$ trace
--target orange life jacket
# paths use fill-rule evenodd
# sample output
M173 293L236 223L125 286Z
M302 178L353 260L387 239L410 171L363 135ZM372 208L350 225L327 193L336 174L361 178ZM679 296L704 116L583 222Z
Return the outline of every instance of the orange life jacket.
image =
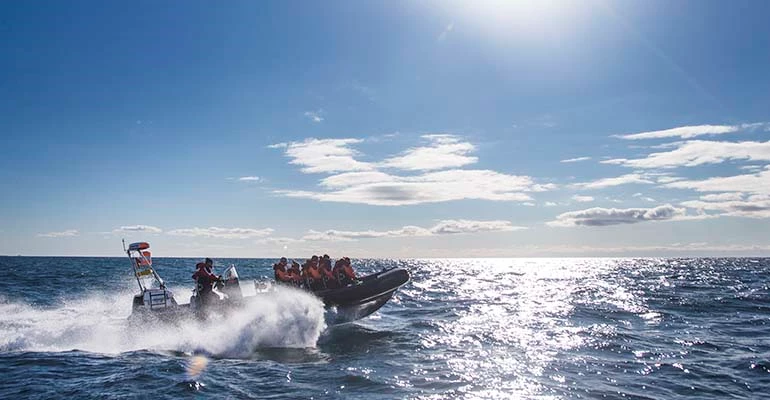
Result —
M318 267L316 266L309 266L306 270L310 278L315 279L320 279L321 277L321 273Z
M343 273L349 278L355 280L356 278L355 272L354 272L352 267L350 264L346 264L343 268Z
M286 282L291 280L290 276L287 273L280 264L275 264L274 266L275 278L277 281Z

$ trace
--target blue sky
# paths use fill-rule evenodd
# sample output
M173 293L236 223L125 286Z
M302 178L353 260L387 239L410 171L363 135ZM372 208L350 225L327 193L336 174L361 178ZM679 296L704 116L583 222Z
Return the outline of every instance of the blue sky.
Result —
M151 241L157 256L306 256L313 253L377 257L770 255L770 35L768 2L631 1L333 2L154 2L113 2L1 3L0 133L0 254L75 255L119 255L121 238Z

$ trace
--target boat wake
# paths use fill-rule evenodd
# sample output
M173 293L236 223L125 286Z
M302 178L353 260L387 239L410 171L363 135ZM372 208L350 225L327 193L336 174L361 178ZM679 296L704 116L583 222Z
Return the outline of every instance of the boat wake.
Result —
M323 303L311 295L298 290L280 288L269 295L251 298L240 307L219 318L212 318L208 321L186 320L172 325L134 326L127 319L131 312L131 304L125 299L130 299L133 293L89 293L87 297L69 300L58 308L44 308L22 303L14 303L0 298L0 352L18 351L59 352L78 350L97 353L114 354L140 350L180 352L232 358L247 358L258 348L313 348L325 327Z

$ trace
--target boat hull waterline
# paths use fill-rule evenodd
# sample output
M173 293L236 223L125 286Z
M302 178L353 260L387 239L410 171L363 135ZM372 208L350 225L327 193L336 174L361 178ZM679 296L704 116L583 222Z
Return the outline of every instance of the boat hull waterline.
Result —
M322 301L329 313L328 324L334 325L352 322L366 317L377 311L389 301L400 287L409 282L410 278L408 271L402 268L392 268L360 278L355 284L340 288L310 292ZM192 319L206 319L219 315L224 315L248 302L259 302L262 296L269 296L272 291L279 290L280 285L271 285L264 291L251 296L241 296L239 286L230 286L218 289L219 300L215 299L205 306L201 306L199 299L195 293L190 299L190 303L180 304L173 301L158 306L149 301L146 293L139 294L134 297L134 305L130 319L135 322L146 323L160 322L171 323ZM163 292L171 293L164 288Z

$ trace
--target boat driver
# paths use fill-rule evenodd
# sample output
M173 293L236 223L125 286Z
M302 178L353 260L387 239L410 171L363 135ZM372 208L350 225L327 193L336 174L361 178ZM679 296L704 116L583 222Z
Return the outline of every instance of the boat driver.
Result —
M196 264L197 271L191 276L196 282L198 286L198 291L202 305L207 303L213 294L213 286L221 277L212 274L213 262L210 258L206 258L204 262Z

